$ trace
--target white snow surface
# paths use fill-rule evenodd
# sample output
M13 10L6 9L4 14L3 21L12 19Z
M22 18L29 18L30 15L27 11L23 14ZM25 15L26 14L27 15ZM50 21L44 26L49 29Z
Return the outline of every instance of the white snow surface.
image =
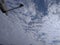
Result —
M37 8L37 7L34 2L31 1L33 0L19 0L21 1L17 0L16 1L14 0L6 0L7 4L6 2L8 8L11 9L13 5L13 7L15 7L19 4L15 2L19 2L20 4L20 2L24 4L25 6L21 8L13 10L14 11L9 11L8 14L10 15L7 16L0 11L0 43L4 45L60 45L60 2L59 4L53 3L51 6L49 3L48 8L48 14L42 17L43 13L38 11L36 8ZM37 17L39 18L36 18Z

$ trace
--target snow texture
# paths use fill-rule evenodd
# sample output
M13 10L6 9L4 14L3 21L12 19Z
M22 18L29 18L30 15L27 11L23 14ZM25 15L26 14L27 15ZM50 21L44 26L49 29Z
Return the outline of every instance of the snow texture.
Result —
M55 1L48 0L45 0L45 3L47 1L48 5L48 13L49 14L45 15L41 12L39 12L36 8L38 7L34 4L37 4L35 3L31 0L5 0L6 2L6 4L8 8L9 9L19 6L20 3L23 3L24 5L24 7L13 10L8 12L8 16L7 16L0 11L0 45L2 44L5 45L60 45L60 26L59 28L60 24L60 19L59 21L60 17L60 3L57 4Z

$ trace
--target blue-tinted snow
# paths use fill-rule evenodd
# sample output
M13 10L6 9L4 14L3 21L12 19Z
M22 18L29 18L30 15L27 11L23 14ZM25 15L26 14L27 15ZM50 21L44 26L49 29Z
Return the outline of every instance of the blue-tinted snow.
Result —
M60 3L56 4L56 2L55 1L47 0L36 0L37 2L37 3L32 1L35 1L33 0L6 0L6 4L9 10L10 9L14 7L16 7L20 4L18 3L23 3L24 5L24 7L13 10L8 12L9 15L7 16L0 11L0 44L7 45L60 45L60 34L59 36L60 32L60 26L59 28L60 24L59 16L60 12L59 14L60 10L59 6L60 8ZM38 6L39 5L41 5L41 11L37 10ZM46 10L48 14L44 16L43 11L45 12ZM47 7L44 6L47 5L46 3L48 3L48 5ZM35 5L38 3L39 3L37 6ZM42 3L39 2L43 1L42 2ZM45 9L46 7L48 9ZM43 7L45 8L42 8Z

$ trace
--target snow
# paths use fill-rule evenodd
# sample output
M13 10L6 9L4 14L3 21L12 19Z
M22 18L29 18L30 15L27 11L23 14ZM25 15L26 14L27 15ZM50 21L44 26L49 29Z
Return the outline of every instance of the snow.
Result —
M21 8L13 10L14 11L9 11L8 14L10 15L7 16L0 11L0 43L4 45L60 45L60 34L59 36L60 32L60 19L59 21L60 17L60 2L59 4L53 3L51 6L49 3L48 8L48 14L44 16L42 12L40 12L35 8L37 8L35 4L32 0L19 0L21 1L17 0L18 1L16 2L15 2L16 0L6 0L7 4L9 9L12 8L11 5L10 7L11 3L14 8L16 3L16 5L17 7L18 3L17 5L17 2L21 2L24 4L25 4L25 6ZM46 1L48 0L44 0ZM52 3L51 1L50 3Z

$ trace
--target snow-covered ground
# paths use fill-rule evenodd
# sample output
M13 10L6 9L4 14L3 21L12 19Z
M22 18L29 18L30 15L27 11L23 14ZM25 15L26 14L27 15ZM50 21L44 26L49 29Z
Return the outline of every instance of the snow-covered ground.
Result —
M48 8L48 14L44 16L42 12L40 12L36 9L37 7L33 1L31 0L19 0L21 1L17 0L6 0L7 3L5 4L7 4L9 9L11 9L13 5L14 8L15 7L19 4L16 2L19 2L20 4L20 2L24 4L24 7L18 9L12 10L14 11L9 11L8 14L10 15L7 16L0 11L0 44L7 45L60 45L60 26L59 28L60 24L60 3L56 4L55 1L52 5L51 3L53 2L50 0L48 2L52 2L50 3L49 3ZM44 0L46 1L48 0Z

